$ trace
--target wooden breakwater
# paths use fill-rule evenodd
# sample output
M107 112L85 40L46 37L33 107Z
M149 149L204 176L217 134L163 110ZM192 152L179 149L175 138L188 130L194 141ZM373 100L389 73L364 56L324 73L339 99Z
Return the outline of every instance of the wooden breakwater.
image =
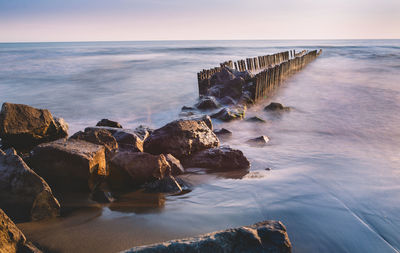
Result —
M302 68L321 54L322 50L306 51L306 50L296 53L294 50L287 51L278 53L271 55L260 56L243 60L239 60L235 62L231 61L227 61L220 64L220 66L211 69L203 70L197 74L198 78L199 95L207 95L208 90L212 85L211 79L216 73L221 71L225 66L240 72L248 71L255 75L252 79L247 81L252 82L256 85L252 93L252 99L255 101L264 97L284 80L291 75L302 69Z

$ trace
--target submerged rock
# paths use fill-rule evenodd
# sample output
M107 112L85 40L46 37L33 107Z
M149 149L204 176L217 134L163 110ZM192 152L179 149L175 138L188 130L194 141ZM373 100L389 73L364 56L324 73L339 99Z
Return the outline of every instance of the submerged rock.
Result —
M228 96L226 96L222 98L218 101L222 104L225 105L235 105L236 103L236 101L232 98Z
M212 96L203 96L205 97L201 97L198 102L195 106L199 109L204 110L209 110L216 109L221 107L217 100Z
M192 111L196 110L196 108L187 106L183 106L181 109L181 111Z
M245 107L241 107L237 106L239 107L228 108L224 108L222 109L218 112L212 115L211 114L211 118L215 118L224 121L231 121L237 119L243 119L244 117L246 108Z
M209 127L208 127L204 121L200 120L192 120L181 119L172 122L154 131L144 142L144 151L154 154L170 153L175 157L179 159L201 150L219 146L219 140Z
M60 118L53 118L52 114L47 110L43 109L38 109L25 105L20 104L4 103L0 113L0 137L2 140L3 144L17 148L29 148L38 144L66 137L68 134L68 125Z
M251 122L261 123L265 123L267 122L263 119L257 116L256 116L246 119L246 121Z
M212 131L219 137L227 137L232 136L232 132L230 130L223 128L219 129Z
M77 190L88 190L88 181L91 175L107 176L108 172L106 168L105 153L105 147L85 141L73 139L69 139L67 140L58 140L53 142L41 144L33 149L30 159L30 164L32 168L50 184L52 188L63 189L70 191Z
M184 169L179 160L172 155L170 154L166 154L165 157L171 168L171 173L172 175L176 175L183 174L184 173Z
M0 209L0 253L41 253L41 251L35 247L32 243L28 242L23 234L9 217L5 214L3 210Z
M107 119L103 119L99 121L96 125L97 126L104 126L116 128L123 128L121 124L115 121L114 121Z
M20 220L39 220L47 218L55 217L59 215L60 206L58 201L53 195L52 191L49 186L45 181L26 165L26 163L19 157L14 149L7 149L6 153L0 150L0 207L8 213L13 219Z
M290 253L292 248L289 238L286 231L286 227L279 221L263 221L250 226L247 226L220 231L202 235L196 237L170 241L146 246L140 246L132 248L123 252L128 253L165 253L169 252L178 253L196 252L200 253L217 252L242 253Z
M200 151L182 161L185 168L194 167L204 168L218 170L234 170L247 169L250 167L250 163L240 150L233 149L227 146L223 146L223 147L207 149L207 150Z
M272 101L269 105L264 108L264 110L269 111L279 111L290 110L290 107L286 107L279 103L273 102Z
M174 177L170 175L168 175L163 178L156 181L145 184L144 187L147 192L170 193L178 193L182 191L182 187L180 185Z
M259 136L259 137L251 139L246 142L247 143L251 145L259 146L263 146L267 144L269 142L269 138L266 136Z

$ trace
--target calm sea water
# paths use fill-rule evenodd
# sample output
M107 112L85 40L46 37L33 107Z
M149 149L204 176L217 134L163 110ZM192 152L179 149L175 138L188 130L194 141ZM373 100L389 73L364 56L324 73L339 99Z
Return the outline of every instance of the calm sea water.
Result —
M253 164L248 174L229 173L209 174L194 172L184 177L195 185L192 192L177 196L129 194L119 204L103 205L71 202L77 209L54 221L19 224L28 237L46 247L61 252L113 252L137 245L190 236L226 228L250 224L267 219L281 220L287 227L295 252L400 252L400 40L352 40L348 41L195 41L161 42L43 43L0 44L0 102L22 103L51 110L54 115L63 117L69 122L72 133L95 123L102 118L109 118L121 122L124 127L134 127L142 123L156 128L178 117L181 106L194 104L198 95L196 71L213 67L226 60L233 60L291 49L323 49L323 55L290 79L274 95L248 110L247 117L256 115L269 120L265 125L241 121L216 125L233 130L233 137L222 142L242 150ZM261 109L272 100L295 108L290 112L278 115L269 114ZM267 134L271 142L263 148L251 147L243 144L247 139Z

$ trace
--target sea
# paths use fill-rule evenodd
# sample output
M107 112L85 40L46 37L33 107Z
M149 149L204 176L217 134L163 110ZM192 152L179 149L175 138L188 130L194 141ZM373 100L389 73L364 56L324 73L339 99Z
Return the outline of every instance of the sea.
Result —
M11 43L0 43L0 102L20 103L50 110L54 116L65 118L70 127L70 135L105 118L120 122L126 128L133 128L141 124L157 128L179 117L182 105L191 106L198 100L197 72L214 67L227 60L236 60L290 50L323 50L320 56L286 81L266 98L248 109L246 117L256 116L265 119L266 123L235 121L227 123L214 122L214 128L226 128L233 132L232 137L223 139L221 143L243 151L252 164L249 171L214 173L194 169L182 177L193 185L191 190L177 195L130 193L123 195L117 203L100 204L72 196L67 200L61 217L53 220L17 224L30 240L51 252L117 252L134 246L193 236L218 230L252 224L264 220L280 220L286 227L295 252L346 252L375 253L400 252L400 40L251 40L247 41L158 41L122 42ZM283 113L271 113L262 109L271 102L279 102L293 109ZM268 136L271 141L264 147L249 146L245 141L262 135Z

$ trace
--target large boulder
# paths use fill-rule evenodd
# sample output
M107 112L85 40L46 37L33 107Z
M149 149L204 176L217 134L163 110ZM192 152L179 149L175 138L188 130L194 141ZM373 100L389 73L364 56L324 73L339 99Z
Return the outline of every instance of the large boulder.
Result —
M26 165L26 163L19 157L14 149L7 149L6 153L0 150L0 207L8 213L14 220L41 220L41 219L54 217L59 215L60 206L56 198L53 196L52 191L49 186L45 181Z
M244 253L290 253L292 248L289 238L286 231L286 227L279 221L263 221L250 226L247 226L220 231L202 235L196 237L169 241L162 243L144 246L135 247L125 251L125 253L165 253L169 252L178 253L194 252L198 253L215 252Z
M245 113L246 107L242 106L237 106L235 107L227 108L223 108L219 111L211 116L211 118L215 118L226 122L231 121L237 119L243 119L245 115Z
M202 115L194 115L185 117L182 119L189 120L195 120L199 122L202 121L212 130L213 130L213 126L212 121L210 116L208 115L200 114Z
M32 168L50 184L52 188L60 189L69 191L82 190L87 190L90 177L99 176L107 176L108 172L106 167L105 152L104 146L95 144L85 141L73 139L66 140L62 139L53 142L41 144L33 149L29 162Z
M213 148L197 152L191 156L182 161L185 168L194 167L211 169L218 170L232 170L249 169L250 163L240 150L233 149L227 146L223 146L218 148Z
M117 189L134 188L140 186L145 183L151 182L163 178L165 175L170 174L171 168L164 155L154 155L146 153L136 152L128 152L119 152L113 157L110 163L110 174L108 179L112 188Z
M178 193L182 191L182 188L178 181L171 175L168 175L163 178L146 184L144 186L146 192L169 193L174 194Z
M114 121L107 119L103 119L99 121L96 125L97 126L102 126L118 128L123 128L121 124L115 121Z
M85 141L99 145L101 145L105 147L107 154L109 154L118 149L118 144L116 140L111 134L110 132L104 129L98 128L86 128L84 132L80 131L71 136L70 139L82 140Z
M210 148L219 146L219 140L209 127L208 127L204 121L200 120L188 120L181 119L172 122L154 131L144 142L144 151L155 154L169 153L179 159L195 152Z
M53 118L52 114L47 109L38 109L25 105L20 104L4 103L0 113L0 137L5 145L11 146L20 149L29 148L40 143L46 142L66 137L68 134L68 125L60 118Z
M13 222L4 212L4 211L0 209L0 253L15 253L19 252L28 253L40 253L41 251L34 246L34 245L27 241L24 235Z

